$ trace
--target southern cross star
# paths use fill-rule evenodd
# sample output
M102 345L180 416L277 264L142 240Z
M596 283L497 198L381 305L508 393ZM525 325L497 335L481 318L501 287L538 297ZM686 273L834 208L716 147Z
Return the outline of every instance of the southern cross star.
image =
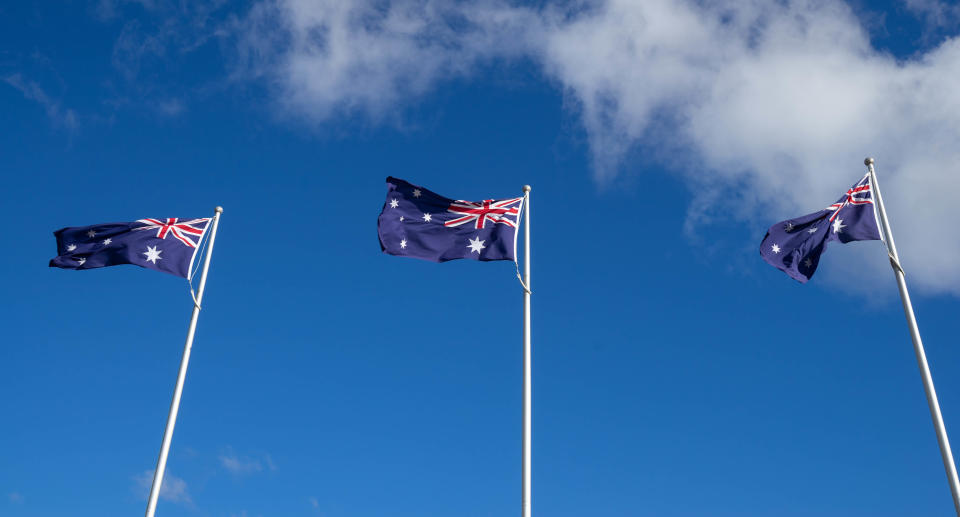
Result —
M77 247L75 244L69 244L66 249L70 252L74 251Z
M780 253L781 249L778 244L773 244L771 248L772 252L776 254Z
M402 239L400 243L400 245L402 249L406 248L407 244L407 243L406 239Z
M807 232L811 234L815 233L818 231L818 227L813 227L807 230Z
M107 246L108 245L112 243L112 239L110 238L108 238L103 241L103 245Z
M413 196L417 198L421 197L422 193L420 189L414 189L413 192Z
M792 222L787 222L785 226L785 231L787 232L791 232L794 228L794 226Z
M163 260L160 256L163 250L157 250L155 245L152 247L148 246L147 251L143 253L146 257L146 261L154 263L155 265L157 260Z
M393 208L397 208L399 204L397 200L395 199L391 199L390 203L390 207Z
M404 216L401 216L400 218L400 222L403 222L404 220Z
M77 259L79 263L79 265L84 265L87 259L82 257Z
M843 220L838 218L834 221L833 225L833 229L834 233L841 233L843 228L847 226L842 224Z
M471 253L474 252L480 254L481 250L485 248L484 243L485 241L479 239L479 235L474 239L469 239L470 244L467 246L471 249Z
M87 232L87 236L90 238L92 238L96 236L96 232L93 230L91 230Z
M813 262L812 261L809 257L805 259L804 264L804 265L808 268L812 267Z
M432 216L432 215L428 213L424 213L423 216L424 221L427 222L431 222Z

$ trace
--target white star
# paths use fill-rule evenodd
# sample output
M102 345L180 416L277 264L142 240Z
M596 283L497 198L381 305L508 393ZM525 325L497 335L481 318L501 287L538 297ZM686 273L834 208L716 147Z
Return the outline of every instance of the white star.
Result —
M91 230L87 232L87 236L90 238L92 238L96 236L96 232L93 230Z
M79 263L79 265L84 265L87 259L82 257L77 259Z
M815 233L818 231L818 227L813 227L807 230L807 232L811 234Z
M841 233L842 229L846 227L846 225L842 225L842 219L837 218L834 222L833 225L833 229L834 233Z
M404 220L404 216L401 216L400 219L401 222L405 221Z
M470 244L467 246L471 249L471 253L474 252L480 254L481 250L485 248L484 243L485 241L479 239L479 235L474 239L469 240Z
M399 203L398 202L396 199L391 199L390 203L390 207L393 208L397 208Z
M432 215L428 213L424 213L423 218L425 222L431 222Z
M66 249L70 252L74 251L77 247L75 244L69 244Z
M150 248L148 245L147 251L143 253L146 257L146 261L154 263L155 265L157 260L161 260L160 254L161 254L163 250L157 250L155 246Z
M400 243L400 245L402 249L406 248L407 244L407 243L406 239L402 239Z
M780 253L781 249L778 244L773 244L771 248L773 253L777 254Z
M787 232L791 232L794 228L794 226L792 222L787 222L785 226L785 231Z
M812 267L813 262L812 261L809 257L805 259L804 264L804 265L808 268Z
M108 245L112 243L112 239L110 238L108 238L103 241L103 245Z
M421 197L422 193L420 189L414 189L413 192L414 197L418 198Z

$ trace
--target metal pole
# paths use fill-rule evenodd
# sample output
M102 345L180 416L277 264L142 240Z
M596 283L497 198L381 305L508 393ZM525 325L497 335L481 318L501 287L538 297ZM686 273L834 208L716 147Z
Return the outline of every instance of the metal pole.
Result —
M531 258L530 235L530 186L526 184L523 188L524 196L524 251L524 323L523 340L524 348L523 371L523 405L522 476L522 517L531 517L532 510L531 489L532 401L531 378L532 369L531 336L531 310L530 301L531 277L530 270Z
M926 397L936 433L942 459L952 494L955 511L960 517L960 483L954 461L935 389L916 321L914 313L890 227L874 169L874 159L869 157L864 160L870 174L880 219L892 266L894 270L918 365L923 381Z
M220 216L223 211L222 207L217 206L215 210L208 247L204 262L199 285L182 356L177 381L170 408L159 457L153 480L145 516L153 517L165 471L166 463L177 415L193 341L205 287L206 280Z

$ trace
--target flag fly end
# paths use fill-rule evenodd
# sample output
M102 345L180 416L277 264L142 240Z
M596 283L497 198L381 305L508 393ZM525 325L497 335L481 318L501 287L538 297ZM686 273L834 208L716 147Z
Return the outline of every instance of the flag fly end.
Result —
M486 199L479 201L464 201L446 197L400 179L391 177L387 181L387 196L378 220L378 234L382 251L391 255L411 257L436 262L444 262L457 259L471 259L481 261L516 260L516 239L524 197L505 199Z
M870 171L834 203L819 211L779 222L770 227L760 246L760 254L764 261L783 271L792 278L803 283L810 279L818 268L820 257L829 242L836 241L843 243L862 240L881 240L882 236L874 207L874 198Z

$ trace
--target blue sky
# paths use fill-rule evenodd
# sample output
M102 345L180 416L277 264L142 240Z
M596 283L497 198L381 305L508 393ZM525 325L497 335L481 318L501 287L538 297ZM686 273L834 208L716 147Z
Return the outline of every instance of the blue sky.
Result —
M862 158L874 154L948 428L960 437L960 353L954 347L960 285L956 164L960 122L958 8L937 1L736 3L630 2L540 4L426 2L259 2L186 7L178 2L108 1L0 6L0 150L4 217L17 223L0 264L6 273L0 442L0 516L125 515L143 512L192 305L185 281L129 266L78 272L47 268L58 227L153 217L203 217L224 209L158 516L491 516L520 511L521 292L511 263L430 263L381 255L374 227L390 174L457 198L510 197L533 185L534 512L546 516L952 515L950 496L892 274L879 242L832 246L811 283L802 286L761 261L755 248L772 222L823 208L863 175Z

